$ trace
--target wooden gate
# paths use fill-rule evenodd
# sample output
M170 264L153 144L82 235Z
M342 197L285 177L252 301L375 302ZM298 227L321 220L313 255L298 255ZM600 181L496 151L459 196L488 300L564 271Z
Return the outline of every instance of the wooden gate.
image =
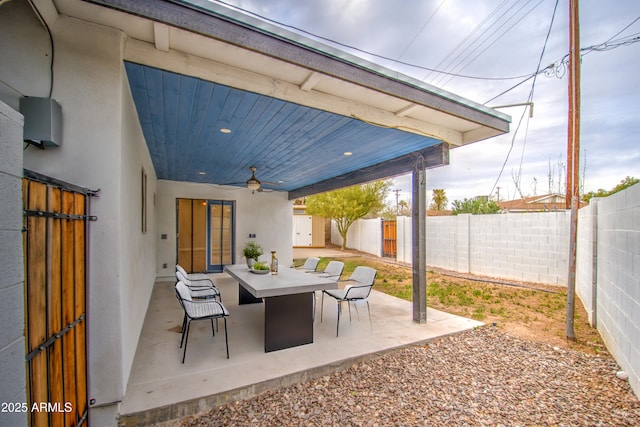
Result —
M23 182L25 275L25 322L27 393L31 426L88 426L86 335L86 261L87 221L95 218L87 216L89 198L96 192L69 185L25 170Z
M383 257L397 257L397 235L396 220L382 220L383 232Z

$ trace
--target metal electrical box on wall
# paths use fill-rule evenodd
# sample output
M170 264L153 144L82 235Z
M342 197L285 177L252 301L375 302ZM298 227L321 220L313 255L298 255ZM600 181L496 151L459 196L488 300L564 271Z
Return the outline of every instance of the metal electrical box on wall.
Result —
M24 97L20 99L20 111L24 117L24 132L23 136L25 141L34 143L42 148L47 147L56 147L61 144L62 136L62 110L60 104L51 98L31 97Z

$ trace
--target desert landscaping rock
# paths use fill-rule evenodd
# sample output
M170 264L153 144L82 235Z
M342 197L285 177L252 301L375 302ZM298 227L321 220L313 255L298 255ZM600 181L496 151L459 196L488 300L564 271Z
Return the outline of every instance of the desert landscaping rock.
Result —
M402 349L353 366L349 369L292 386L266 392L251 399L213 408L210 412L183 420L184 427L213 426L516 426L640 426L640 404L627 382L615 376L620 369L610 355L594 355L515 338L495 327L487 326L453 336L441 338L424 345Z

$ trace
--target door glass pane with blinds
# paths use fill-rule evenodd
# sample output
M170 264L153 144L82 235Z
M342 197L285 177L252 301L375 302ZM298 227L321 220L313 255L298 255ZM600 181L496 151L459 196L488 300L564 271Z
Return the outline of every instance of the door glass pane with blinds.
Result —
M209 271L222 271L225 265L233 263L233 202L228 201L208 200L208 221L209 225L208 242L208 255L209 253L208 268Z
M178 219L177 223L178 231L178 263L190 272L221 272L226 264L233 264L234 209L234 202L230 201L195 199L177 199Z

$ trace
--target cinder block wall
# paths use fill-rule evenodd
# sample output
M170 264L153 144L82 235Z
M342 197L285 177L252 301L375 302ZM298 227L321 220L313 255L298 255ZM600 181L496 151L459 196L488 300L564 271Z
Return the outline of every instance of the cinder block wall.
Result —
M480 215L463 215L444 217L428 217L426 221L427 235L427 265L461 272L465 272L496 277L550 284L566 285L568 272L569 224L570 216L568 212L549 212L543 213Z
M24 324L24 276L22 238L22 193L21 189L23 144L22 132L23 124L23 116L0 101L0 284L0 376L2 385L0 389L0 403L27 403L26 393ZM14 426L27 425L27 417L25 412L16 411L2 412L0 414L0 426Z
M589 205L584 207L579 210L578 223L578 234L576 268L576 293L580 299L587 313L589 322L592 327L596 327L596 301L597 259L597 215L599 199L591 199Z
M470 219L470 249L469 253L470 273L541 283L566 285L568 272L567 254L569 247L569 225L570 215L566 212L522 213L488 215L473 215Z
M458 235L458 217L430 217L426 219L426 261L427 265L438 267L445 269L457 271L458 259L457 243L459 242ZM408 233L409 239L403 243L411 248L411 233ZM410 231L412 226L410 221L407 225Z
M629 381L636 395L640 395L640 183L635 186L598 201L597 223L597 327L609 350L620 365L629 375Z
M629 374L629 382L636 394L640 396L640 183L630 188L606 198L592 200L590 205L579 210L576 274L576 293L589 315L591 324L596 326L619 365ZM428 217L426 222L427 240L427 265L462 272L469 272L493 277L513 279L566 286L568 275L570 212L540 213L438 217ZM398 218L398 262L411 263L411 218Z

